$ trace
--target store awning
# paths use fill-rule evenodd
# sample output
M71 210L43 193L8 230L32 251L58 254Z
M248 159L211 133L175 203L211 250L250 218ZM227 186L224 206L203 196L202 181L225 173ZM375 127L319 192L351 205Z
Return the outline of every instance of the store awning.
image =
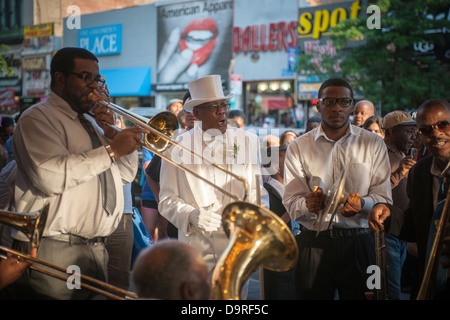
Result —
M261 106L263 109L274 110L285 109L289 109L287 98L283 96L271 96L267 97L263 97L262 99Z
M111 69L105 69L100 71L101 75L105 76L107 85L110 92L110 97L127 96L149 96L151 92L151 67L137 67L135 68Z

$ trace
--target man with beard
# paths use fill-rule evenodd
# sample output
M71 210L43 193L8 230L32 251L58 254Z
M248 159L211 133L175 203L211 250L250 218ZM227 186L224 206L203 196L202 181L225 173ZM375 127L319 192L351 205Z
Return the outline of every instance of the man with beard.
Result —
M137 151L143 130L134 128L118 132L102 123L113 123L113 114L105 106L95 109L95 121L84 115L90 111L98 100L105 99L96 91L106 84L99 74L98 60L91 52L78 48L63 48L54 55L51 64L51 91L46 100L27 109L20 118L13 140L13 149L18 165L15 192L16 212L32 212L42 209L45 203L49 203L48 217L39 249L36 257L63 268L74 267L84 275L106 282L108 258L104 243L106 238L115 230L121 218L124 205L123 184L133 181L137 171ZM66 282L39 272L31 271L26 273L15 285L16 298L52 299L85 299L98 298L97 294L85 289L76 290L76 280L71 290ZM17 233L13 245L18 251L29 252L29 240Z
M193 81L188 84L191 97L184 105L185 110L194 114L197 121L194 128L178 137L179 143L204 158L192 157L190 153L175 147L171 149L169 157L178 163L231 194L239 198L242 194L243 188L241 181L210 164L215 163L241 177L247 181L249 202L257 203L258 188L264 206L268 207L268 197L261 183L257 184L254 179L256 175L261 176L259 141L257 136L242 129L233 127L227 125L228 112L230 106L228 101L233 95L224 96L220 75L211 75ZM228 239L222 226L222 212L225 206L235 200L217 188L211 186L192 174L184 171L164 160L161 164L160 185L160 200L158 208L161 214L178 228L178 240L191 244L201 252L211 274L220 257L228 244Z
M416 124L422 141L426 148L431 151L431 155L421 159L410 169L407 182L407 192L409 199L409 206L403 213L400 208L387 204L380 204L374 207L370 214L373 221L371 228L383 227L383 222L386 221L386 232L394 228L399 229L399 238L417 245L419 281L421 283L428 260L428 256L435 237L436 226L444 205L448 189L443 178L449 179L449 171L447 167L450 159L450 105L446 100L433 99L425 102L418 108L416 116ZM437 275L434 299L448 299L450 295L449 284L446 271L440 264ZM415 297L415 293L414 287L411 298Z
M319 88L317 109L321 116L321 125L296 139L289 145L285 162L285 185L283 202L291 218L301 224L301 233L297 238L299 250L299 257L296 269L296 283L299 299L334 299L338 293L339 299L364 299L367 291L367 267L375 263L374 246L373 238L369 231L367 216L374 204L381 201L391 203L390 168L386 147L381 137L350 123L349 116L353 111L353 90L348 82L339 78L333 78L325 81ZM343 186L342 192L345 201L324 217L323 204L337 193L327 193L341 182Z

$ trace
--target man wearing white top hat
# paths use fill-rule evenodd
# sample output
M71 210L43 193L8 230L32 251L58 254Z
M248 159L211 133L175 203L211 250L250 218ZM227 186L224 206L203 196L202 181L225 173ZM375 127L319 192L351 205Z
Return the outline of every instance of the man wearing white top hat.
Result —
M227 122L229 107L229 100L233 95L224 96L220 75L210 75L193 81L188 84L191 97L184 105L184 111L193 113L198 120L193 129L178 137L178 142L204 158L197 157L176 147L169 150L169 157L183 166L195 172L205 179L241 199L244 190L242 182L223 171L214 167L210 163L215 163L245 179L248 184L248 202L258 203L257 195L261 194L261 206L268 207L268 197L261 183L257 184L255 176L261 174L259 140L257 136L242 129L227 126ZM215 266L228 243L228 239L222 227L222 209L228 204L236 200L192 174L176 167L163 159L161 166L161 186L159 208L160 213L178 228L178 239L192 245L200 250L211 274Z

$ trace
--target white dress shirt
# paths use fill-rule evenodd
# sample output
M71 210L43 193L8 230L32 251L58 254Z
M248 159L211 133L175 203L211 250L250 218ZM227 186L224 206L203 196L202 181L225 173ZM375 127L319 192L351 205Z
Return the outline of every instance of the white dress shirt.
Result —
M124 205L123 192L123 184L132 181L137 173L138 163L137 151L113 163L104 147L93 149L89 135L80 122L76 113L65 100L51 91L46 100L25 111L21 117L14 133L13 150L18 164L15 191L15 204L17 212L32 212L43 209L45 202L49 202L49 213L43 236L51 236L61 234L71 234L87 238L110 235L116 228L120 220ZM111 167L116 191L116 206L112 215L108 216L103 208L98 175ZM100 139L104 145L108 144L107 138L100 134ZM101 130L92 119L93 126Z
M364 200L364 206L359 214L348 218L344 217L340 212L341 205L338 209L332 224L334 227L349 228L368 228L367 214L377 202L385 202L392 203L390 180L390 165L386 147L382 139L377 135L364 129L351 125L345 135L337 141L330 140L324 132L321 126L299 137L289 145L285 162L285 185L283 202L291 218L297 221L310 230L317 230L319 224L314 224L318 215L307 210L304 196L308 193L313 191L315 186L321 187L326 195L333 186L345 167L347 171L343 192L346 197L353 192L357 192ZM320 231L326 229L331 217L330 213L326 219L327 223L321 225Z

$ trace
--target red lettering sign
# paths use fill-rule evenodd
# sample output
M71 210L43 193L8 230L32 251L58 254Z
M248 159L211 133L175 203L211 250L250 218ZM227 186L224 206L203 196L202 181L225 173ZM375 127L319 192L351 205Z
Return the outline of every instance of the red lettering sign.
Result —
M237 53L241 52L245 54L250 51L251 52L280 51L282 50L287 51L288 47L297 47L297 21L292 21L288 23L283 21L276 23L270 23L268 26L264 24L259 25L247 26L244 30L240 27L233 27L233 52Z

